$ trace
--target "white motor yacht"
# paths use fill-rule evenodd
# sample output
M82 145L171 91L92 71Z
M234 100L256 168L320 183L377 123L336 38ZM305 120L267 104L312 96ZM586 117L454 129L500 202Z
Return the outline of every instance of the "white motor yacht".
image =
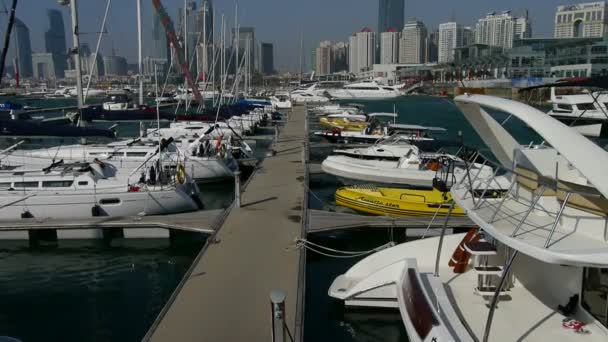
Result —
M478 227L465 234L444 235L405 243L376 253L364 259L333 281L328 295L345 301L345 305L398 308L410 341L608 341L608 245L606 233L608 210L608 182L605 175L608 164L608 153L577 132L540 111L518 102L482 95L465 95L455 98L456 103L497 159L497 172L488 177L465 177L450 189L454 201ZM484 108L506 112L521 120L540 135L546 143L539 146L521 146ZM489 189L495 189L499 183L502 196L484 196Z
M444 164L438 160L443 159L452 160L454 179L459 180L466 174L464 166L469 166L473 171L489 177L493 171L491 167L475 163L468 165L459 157L441 153L423 153L415 146L407 143L395 144L380 144L370 147L334 151L335 155L328 156L322 163L322 170L337 177L361 181L389 184L395 184L431 188L438 169ZM406 143L406 137L399 138L395 136L393 141L398 140Z
M198 210L198 188L189 178L182 166L174 172L157 173L153 171L143 170L144 174L138 179L131 179L124 177L117 177L113 170L113 164L96 162L58 165L39 171L26 170L22 171L16 170L0 172L0 221L14 221L24 219L81 219L93 217L120 217L171 214Z
M290 97L292 102L297 104L306 103L325 103L331 100L325 96L317 95L315 92L316 84L314 84L309 87L297 89L291 92Z
M277 91L274 95L270 97L270 101L271 101L273 107L277 110L283 110L290 109L292 108L292 104L289 93L285 91Z
M328 89L327 92L332 98L340 100L361 99L379 99L394 98L403 95L399 90L399 86L385 86L380 84L373 80L345 85L343 88L333 89Z
M565 124L573 127L582 134L588 136L597 137L601 135L602 126L608 122L608 107L605 106L608 101L608 93L604 92L581 92L577 94L563 95L556 95L556 88L551 86L551 97L552 109L547 113Z

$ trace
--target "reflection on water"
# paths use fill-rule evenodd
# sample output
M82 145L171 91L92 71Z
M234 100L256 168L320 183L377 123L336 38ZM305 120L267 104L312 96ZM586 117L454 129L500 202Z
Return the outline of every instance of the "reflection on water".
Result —
M35 248L28 247L26 242L0 242L0 304L0 335L7 335L26 341L140 341L204 243L204 237L195 233L179 237L170 247L168 240L153 240L121 241L110 247L101 242L60 241L58 246Z

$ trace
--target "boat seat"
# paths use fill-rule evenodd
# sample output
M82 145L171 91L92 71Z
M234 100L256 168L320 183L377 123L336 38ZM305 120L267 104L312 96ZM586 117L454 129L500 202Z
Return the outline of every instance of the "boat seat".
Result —
M517 175L516 180L519 186L523 187L535 193L535 194L539 194L541 190L541 184L554 184L555 182L552 178L540 175L534 171L520 166L518 166L514 169ZM552 189L545 186L543 196L555 196L556 192Z
M582 185L564 181L558 181L558 188L557 197L559 201L563 203L569 191L574 191L579 193L571 193L567 203L567 206L601 216L608 216L608 200L592 186Z

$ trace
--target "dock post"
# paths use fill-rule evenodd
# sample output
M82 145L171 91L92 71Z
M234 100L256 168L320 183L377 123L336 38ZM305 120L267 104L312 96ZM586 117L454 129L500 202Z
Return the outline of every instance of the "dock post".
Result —
M241 186L240 177L241 173L240 171L236 171L234 172L235 182L235 200L234 207L236 208L240 208L241 206Z
M272 290L270 294L271 306L272 332L272 342L285 342L285 301L286 295L284 291L280 290Z
M275 138L274 143L275 141L275 145L278 144L279 138L279 132L278 125L275 125L274 128Z

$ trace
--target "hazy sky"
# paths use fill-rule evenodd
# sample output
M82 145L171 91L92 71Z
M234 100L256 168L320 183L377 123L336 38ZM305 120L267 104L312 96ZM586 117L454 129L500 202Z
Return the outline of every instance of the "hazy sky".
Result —
M275 68L297 70L300 52L300 28L304 27L304 62L309 61L312 48L322 40L347 40L348 36L366 26L376 29L378 0L239 0L238 5L240 26L254 26L256 30L256 40L275 43ZM551 37L553 32L553 19L557 5L578 1L549 0L405 0L405 19L416 18L423 21L429 30L437 29L439 23L446 21L453 15L460 24L471 25L480 17L491 11L509 10L518 15L528 9L531 17L534 37ZM136 0L112 0L108 24L108 34L103 37L101 54L109 54L113 45L117 54L126 56L130 62L135 62L137 57L136 16ZM57 8L63 10L69 46L71 41L68 29L70 25L68 8L59 6L56 0L19 0L17 15L30 29L33 52L42 51L44 47L43 35L48 25L46 8ZM106 0L78 0L81 32L98 32L101 26ZM217 26L223 13L231 26L234 21L235 0L214 0ZM144 39L148 37L152 29L152 0L143 0ZM161 0L175 20L177 9L183 5L183 0ZM82 41L89 42L93 50L97 36L89 34L83 36ZM3 13L0 17L0 30L4 32L8 17ZM10 0L0 0L0 5L10 6ZM144 52L151 46L144 41Z

